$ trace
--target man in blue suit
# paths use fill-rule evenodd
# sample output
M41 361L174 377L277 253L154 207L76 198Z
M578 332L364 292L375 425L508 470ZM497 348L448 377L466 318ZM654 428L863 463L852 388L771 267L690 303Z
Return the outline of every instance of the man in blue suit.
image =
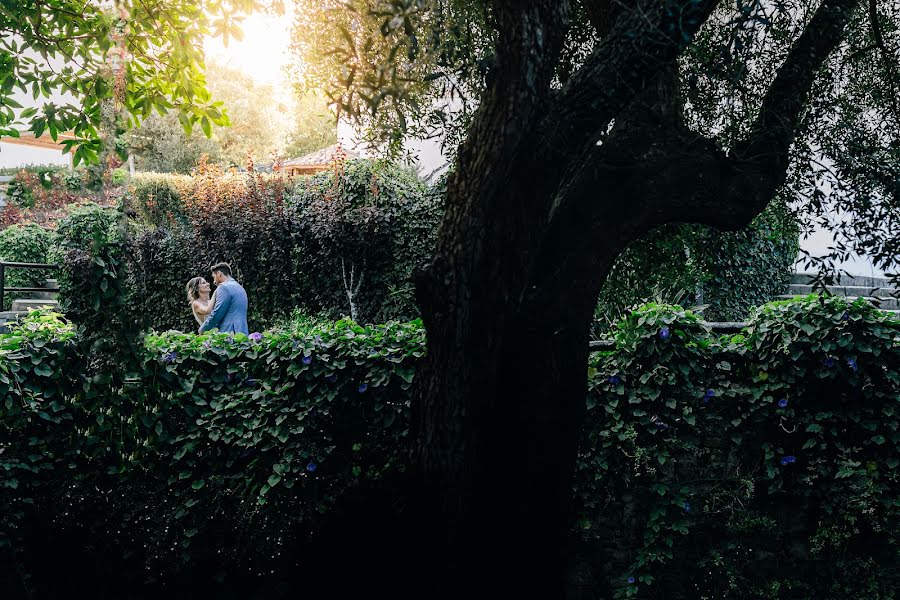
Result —
M230 266L226 263L219 263L211 267L213 279L217 286L215 294L215 302L212 310L199 329L199 334L216 328L222 332L240 333L249 334L247 319L248 299L244 288L232 278Z

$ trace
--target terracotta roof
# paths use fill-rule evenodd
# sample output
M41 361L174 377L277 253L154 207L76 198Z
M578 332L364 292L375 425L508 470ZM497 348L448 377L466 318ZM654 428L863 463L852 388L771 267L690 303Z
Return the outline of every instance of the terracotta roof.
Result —
M305 166L327 166L331 164L341 144L335 144L300 157L281 162L281 168ZM353 159L362 158L357 153L344 149L346 159Z
M59 132L55 142L48 133L45 133L37 139L31 132L21 132L19 137L4 136L1 141L5 143L63 150L61 142L64 140L76 139L76 136L70 132Z

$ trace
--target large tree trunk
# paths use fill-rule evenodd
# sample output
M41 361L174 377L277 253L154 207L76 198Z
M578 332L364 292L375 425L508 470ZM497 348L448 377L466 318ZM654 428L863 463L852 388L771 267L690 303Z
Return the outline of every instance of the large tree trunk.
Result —
M563 595L572 476L585 405L589 325L599 289L621 249L652 226L682 219L730 228L742 227L764 209L784 179L789 149L818 68L839 41L857 0L825 0L777 73L749 136L728 153L682 126L675 58L717 2L688 0L681 6L648 2L640 11L622 11L585 65L557 92L552 91L553 66L565 35L568 2L496 0L493 8L499 34L495 69L447 187L447 207L434 260L417 281L417 294L428 333L428 354L419 371L413 405L413 484L416 581L430 583L423 596L559 598Z

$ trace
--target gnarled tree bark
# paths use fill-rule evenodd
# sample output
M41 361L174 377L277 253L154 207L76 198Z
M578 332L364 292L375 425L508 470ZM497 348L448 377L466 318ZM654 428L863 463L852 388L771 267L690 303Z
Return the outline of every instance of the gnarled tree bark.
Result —
M607 27L589 61L557 92L552 91L553 68L565 34L569 2L548 0L520 3L507 0L493 3L499 36L495 69L447 189L447 207L434 260L416 284L428 335L428 356L420 372L414 401L415 475L426 492L433 521L442 524L433 549L437 571L462 596L559 597L562 593L571 481L586 396L588 329L601 284L624 246L658 224L689 220L725 228L741 228L763 210L785 179L789 150L820 66L840 41L858 0L824 0L780 67L748 138L727 152L683 126L676 58L719 2L702 0L668 3L644 2L610 18L596 3L598 27Z

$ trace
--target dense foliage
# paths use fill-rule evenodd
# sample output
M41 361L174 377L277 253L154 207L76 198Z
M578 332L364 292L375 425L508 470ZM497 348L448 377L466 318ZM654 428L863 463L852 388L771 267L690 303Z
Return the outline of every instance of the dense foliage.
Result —
M710 335L696 315L666 306L648 305L618 325L615 350L596 354L592 362L588 425L580 459L578 489L582 539L592 540L584 557L592 570L599 564L617 597L664 597L777 598L893 598L900 573L897 542L900 524L900 455L900 405L900 323L861 300L851 305L841 299L814 296L796 301L771 303L757 310L748 328L737 336Z
M209 35L225 38L241 36L239 22L243 15L269 4L280 8L280 2L266 3L253 0L210 0L202 2L146 0L100 3L72 0L26 1L0 7L0 26L4 31L0 69L0 136L16 136L24 123L37 137L46 131L55 140L60 132L73 131L76 138L62 142L66 148L75 148L73 162L96 162L102 145L100 127L109 122L113 98L124 108L128 124L137 123L155 110L159 112L174 111L187 130L198 124L208 136L212 125L226 125L229 120L209 94L204 77L203 37ZM41 107L23 108L12 96L20 92L45 100ZM64 93L72 100L48 101Z
M50 249L55 239L55 233L35 224L19 226L15 225L0 230L0 261L8 262L47 263ZM5 287L40 287L44 285L49 273L45 271L40 271L10 268L5 272ZM23 295L12 292L5 294L4 306L0 310L8 310L13 299Z
M4 507L0 538L5 573L11 547L28 570L17 572L24 580L1 582L6 591L31 588L42 594L65 588L67 577L84 577L106 559L132 571L109 576L110 588L134 597L182 580L207 593L219 582L251 581L258 573L268 583L292 579L297 547L306 543L316 521L347 488L397 468L408 421L408 397L414 362L423 353L423 330L419 324L390 324L365 328L344 321L313 330L230 336L222 333L198 336L175 333L149 337L139 353L140 371L132 380L83 376L82 354L72 328L56 315L35 313L10 334L0 337L0 441L0 501ZM83 561L72 556L53 578L33 561L54 554L54 546L32 546L27 537L57 530L61 540L73 532L89 537L98 554ZM213 571L198 575L197 566L214 564ZM218 591L242 597L236 590L222 587ZM147 583L140 591L129 586Z
M324 6L318 1L302 0L296 4L292 47L302 83L328 91L330 99L374 141L397 147L404 135L447 134L451 153L466 135L475 108L489 95L494 74L515 60L503 56L502 19L517 14L501 3L475 3L467 1L401 0L371 10L371 3L361 0ZM871 256L884 269L892 272L897 256L897 172L900 123L900 57L898 53L900 3L874 1L849 4L853 14L835 51L817 58L811 99L797 123L787 171L789 195L798 199L803 224L825 224L835 231L836 244L826 256L808 258L820 268L845 259L854 251ZM629 103L654 102L661 89L676 123L724 150L751 136L776 73L805 30L811 41L822 32L808 25L820 3L801 0L772 3L753 1L711 3L687 22L672 81ZM550 99L558 104L601 72L597 63L622 41L654 35L636 25L648 22L645 14L630 15L630 8L589 0L562 3L568 19L543 33L565 37L560 49L541 67L552 70ZM605 137L610 122L596 123L595 139ZM697 9L701 3L690 3L677 10ZM664 139L662 130L648 133ZM538 92L531 90L535 102L540 103Z
M298 308L308 314L351 315L361 322L416 317L412 301L411 271L427 260L439 216L437 200L413 172L393 165L353 160L327 172L289 184L279 178L256 173L240 174L205 165L191 177L143 174L135 178L124 208L138 223L138 230L128 238L127 260L129 303L142 328L195 330L184 294L184 282L197 275L207 276L209 265L226 260L249 294L251 327L264 328Z
M355 319L384 320L391 318L412 318L417 315L412 292L412 273L430 258L442 209L439 198L412 171L389 164L351 161L332 171L300 180L294 189L290 202L297 211L306 239L296 256L301 273L309 280L304 290L307 306L317 311L332 312L334 307L340 307Z
M650 300L704 306L704 317L709 321L742 321L749 317L751 309L785 293L799 253L799 228L795 218L788 207L779 202L772 205L746 228L736 232L721 232L709 227L694 225L669 225L658 229L631 243L621 255L601 291L597 312L600 327L611 324L626 310Z
M129 381L82 377L83 355L73 329L54 315L36 313L11 334L0 336L0 429L0 500L12 509L3 513L5 561L17 556L20 576L31 572L36 589L52 590L82 582L104 563L121 569L107 581L112 596L144 582L149 590L191 585L233 596L287 592L312 575L294 563L310 549L309 538L343 493L405 465L410 382L425 345L420 324L361 327L348 322L243 336L166 334L149 336L139 350L140 368ZM864 303L814 297L762 306L745 332L723 337L710 334L696 315L671 306L647 305L618 323L613 349L593 354L586 424L575 485L579 552L572 582L607 597L889 599L897 588L900 493L900 349L897 322ZM48 575L75 539L90 539L95 553L66 557L67 567Z
M72 205L86 201L92 201L104 204L113 204L115 195L120 192L125 179L124 170L103 171L96 167L74 169L52 166L35 166L17 169L7 187L7 204L0 209L0 229L9 225L34 223L51 228L70 211Z

